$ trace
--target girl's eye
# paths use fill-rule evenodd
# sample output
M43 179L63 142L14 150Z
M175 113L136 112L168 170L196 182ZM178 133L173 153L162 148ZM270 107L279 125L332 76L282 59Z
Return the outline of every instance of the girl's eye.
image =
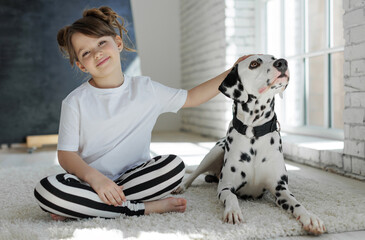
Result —
M101 41L99 44L99 46L101 46L107 42L105 41Z
M82 54L82 57L86 57L89 53L89 51L85 52Z
M252 69L253 69L257 68L260 64L256 61L252 61L250 64L249 68Z

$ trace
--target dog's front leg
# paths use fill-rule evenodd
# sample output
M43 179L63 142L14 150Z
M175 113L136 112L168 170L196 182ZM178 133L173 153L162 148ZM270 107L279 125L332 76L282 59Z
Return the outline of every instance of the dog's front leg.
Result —
M226 222L233 224L237 224L242 222L243 221L243 217L238 201L237 196L234 194L235 190L231 185L224 182L220 181L218 187L218 197L223 203L225 208L224 210L223 217L223 221Z
M276 197L276 204L283 209L287 211L292 213L295 218L303 225L303 229L306 231L316 235L324 233L326 229L321 219L312 213L308 212L304 206L295 199L294 195L290 191L288 187L288 175L282 175L280 179L276 183L271 185L269 189L272 194Z

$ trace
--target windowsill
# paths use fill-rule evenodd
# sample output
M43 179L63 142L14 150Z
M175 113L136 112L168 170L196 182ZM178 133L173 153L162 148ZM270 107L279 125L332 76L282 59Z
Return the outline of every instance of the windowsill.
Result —
M344 142L338 140L328 139L310 136L300 135L289 133L281 132L282 139L283 143L283 147L284 157L289 160L303 164L308 165L328 171L355 178L360 179L364 179L361 176L347 172L344 163L343 158L343 154Z

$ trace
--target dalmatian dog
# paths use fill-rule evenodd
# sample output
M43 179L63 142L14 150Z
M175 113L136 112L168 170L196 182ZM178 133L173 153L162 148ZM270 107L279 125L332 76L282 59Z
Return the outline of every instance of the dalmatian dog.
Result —
M326 231L324 224L318 217L307 211L303 205L297 201L288 188L288 177L284 161L279 125L274 111L275 95L280 94L286 89L289 81L289 73L287 61L283 59L276 59L270 55L252 55L234 66L219 88L222 93L233 100L233 117L225 138L219 140L202 161L196 170L185 179L175 193L182 193L189 187L196 177L203 173L209 172L205 179L208 182L218 182L217 194L219 199L224 203L223 221L230 223L237 224L243 221L243 216L238 203L238 198L245 199L261 198L267 190L274 195L278 206L284 210L290 212L303 226L304 230L314 234L320 234Z

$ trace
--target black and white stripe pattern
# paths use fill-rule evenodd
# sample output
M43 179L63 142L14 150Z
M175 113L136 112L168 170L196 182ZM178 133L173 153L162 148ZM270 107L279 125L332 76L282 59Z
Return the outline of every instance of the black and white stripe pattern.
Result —
M185 172L185 166L182 160L178 157L174 155L166 155L164 156L158 156L135 168L128 171L115 181L119 186L124 185L123 191L128 201L117 207L108 205L102 202L97 194L87 183L83 182L73 175L65 173L47 177L41 180L37 185L34 192L37 202L44 211L71 218L90 218L94 217L111 218L115 218L123 214L130 216L144 214L144 202L160 199L166 196L177 187L181 182Z

